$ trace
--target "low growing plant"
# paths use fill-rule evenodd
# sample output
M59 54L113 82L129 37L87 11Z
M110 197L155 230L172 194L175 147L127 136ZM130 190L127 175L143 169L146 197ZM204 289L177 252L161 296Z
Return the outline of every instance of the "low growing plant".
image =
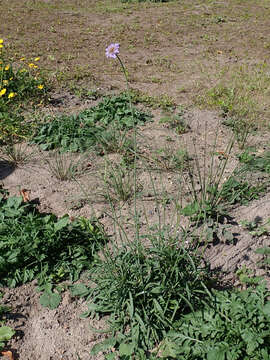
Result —
M30 203L24 203L22 197L8 197L7 191L1 190L0 205L1 209L0 214L0 276L1 280L0 285L12 287L32 280L36 277L40 284L47 282L55 282L67 279L73 280L77 279L82 270L90 268L94 252L98 250L105 242L106 238L101 226L95 222L80 218L71 222L67 214L59 219L53 214L40 213L34 204Z
M163 114L160 120L160 124L163 124L170 128L175 129L176 133L180 135L185 133L189 131L190 127L187 123L183 116L185 112L184 108L182 106L178 106L175 113L172 114L168 113Z
M259 237L263 235L267 235L270 234L270 218L264 221L259 217L258 217L251 221L243 220L240 222L243 227L247 230L249 231L250 235L254 236L255 237Z
M5 52L4 43L3 39L0 39L0 135L0 142L4 144L9 144L10 141L17 142L27 138L32 134L32 130L33 124L25 122L25 120L21 110L23 104L30 100L35 103L39 102L40 103L46 101L48 88L38 72L38 67L37 62L39 59L38 57L28 64L20 65L25 61L24 57L20 60L20 64L13 63L8 57Z
M39 61L39 57L35 57L34 62L22 65L17 65L12 63L7 57L4 50L3 40L1 38L3 47L0 50L0 109L5 105L11 106L19 102L24 102L28 99L35 99L39 101L45 98L47 90L47 86L45 85L44 81L39 75L37 70L38 68L37 62ZM21 58L19 63L24 63L26 58Z
M267 246L260 248L256 249L255 253L262 255L262 260L258 262L258 265L263 268L267 270L268 272L270 269L270 247L268 246ZM269 235L269 232L268 233Z
M9 111L5 106L0 109L0 144L6 145L10 145L10 143L16 143L28 139L32 135L33 131L33 124L26 122L24 117L18 109L13 109L13 111Z
M169 96L165 94L163 94L156 96L152 96L145 93L136 89L130 89L130 95L133 103L139 103L144 104L144 105L155 109L159 108L165 111L175 109L176 105L175 101Z
M197 359L206 360L267 360L270 356L270 309L269 292L263 284L254 288L249 288L244 291L214 291L211 297L211 301L206 302L204 307L189 314L183 316L180 321L175 323L175 329L167 334L167 338L163 343L161 347L162 351L162 358L193 360Z
M165 171L182 171L185 167L188 160L188 155L186 150L180 149L180 148L175 150L170 147L166 147L155 150L151 156L151 160L158 169L161 169Z
M239 160L243 165L245 170L250 171L259 171L263 172L270 173L270 151L266 151L259 155L254 154L250 149L248 149L238 156Z
M40 126L32 140L32 142L40 145L41 149L46 150L52 150L58 148L62 151L82 152L91 148L97 145L103 147L107 150L110 144L110 138L114 136L116 131L118 131L118 139L122 139L122 143L125 144L125 135L127 131L133 128L134 124L139 125L151 119L150 115L138 110L135 108L130 108L130 104L129 97L125 94L108 97L104 97L102 101L96 106L83 111L77 115L69 116L64 115L55 118Z
M252 200L258 199L260 195L264 192L266 188L266 184L262 184L255 186L251 185L247 182L232 175L222 186L220 194L221 200L230 204L246 204Z
M6 341L10 340L15 333L15 331L9 327L4 325L6 324L5 323L3 318L6 313L10 311L10 308L6 306L0 304L0 351L4 349L3 348L5 344Z

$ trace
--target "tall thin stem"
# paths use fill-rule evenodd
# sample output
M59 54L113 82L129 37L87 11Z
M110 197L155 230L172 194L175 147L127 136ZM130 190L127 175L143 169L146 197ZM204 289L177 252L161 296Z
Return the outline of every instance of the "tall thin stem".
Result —
M137 209L137 156L137 127L135 121L134 110L132 105L130 89L128 78L128 74L126 69L121 59L117 53L116 56L120 64L122 70L125 77L129 102L133 120L134 138L134 207L135 235L136 245L138 245L139 241L139 225Z

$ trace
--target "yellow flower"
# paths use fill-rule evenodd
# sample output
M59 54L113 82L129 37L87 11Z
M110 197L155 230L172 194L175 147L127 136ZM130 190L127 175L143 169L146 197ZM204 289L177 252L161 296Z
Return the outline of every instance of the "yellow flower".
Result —
M16 94L13 92L11 92L8 96L8 98L13 98Z
M10 69L10 65L6 65L8 66L5 66L4 70L8 71Z
M4 95L6 92L6 88L3 88L0 92L0 97Z
M33 60L35 61L39 61L40 59L40 57L37 57Z
M37 86L38 88L38 89L42 90L44 87L45 86L41 84Z
M0 39L0 44L3 44L4 40L2 39Z
M3 84L6 85L8 85L8 80L3 80Z
M12 81L13 79L13 77L12 77L8 80Z
M0 44L0 48L3 48L3 46L4 45Z
M27 65L31 68L35 67L35 64L34 63L30 63Z
M25 59L25 57L22 57L21 59L20 57L20 61L24 61Z

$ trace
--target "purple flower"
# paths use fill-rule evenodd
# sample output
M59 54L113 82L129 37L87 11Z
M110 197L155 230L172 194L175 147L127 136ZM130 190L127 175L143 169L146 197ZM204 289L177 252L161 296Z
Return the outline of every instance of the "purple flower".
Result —
M116 58L118 53L119 53L119 49L120 45L116 43L114 45L113 43L109 45L106 49L106 57L109 58L114 58L114 59Z

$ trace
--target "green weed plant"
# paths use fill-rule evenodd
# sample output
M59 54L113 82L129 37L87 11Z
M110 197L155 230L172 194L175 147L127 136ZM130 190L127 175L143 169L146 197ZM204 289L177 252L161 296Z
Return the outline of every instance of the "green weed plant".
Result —
M32 140L33 143L39 144L42 150L52 150L58 148L62 151L82 152L90 149L96 146L103 146L105 151L110 148L111 144L110 138L115 138L116 130L119 135L117 141L118 145L121 140L125 145L125 135L127 131L132 129L134 125L133 122L137 125L141 125L150 120L151 116L135 108L131 109L128 96L125 94L110 97L106 97L96 106L83 111L77 115L69 116L64 115L53 119L40 126Z
M165 125L169 128L175 129L175 132L179 135L189 132L190 128L183 116L184 116L185 111L183 107L178 105L176 113L165 112L162 116L159 122Z
M268 173L270 173L270 151L266 151L264 152L260 155L256 155L256 154L252 152L252 149L246 149L245 151L238 156L240 163L242 163L246 171L258 171Z
M10 308L6 306L0 304L0 351L3 350L5 343L6 342L11 339L15 332L12 328L9 327L4 325L5 323L4 318L5 314L9 312L10 310Z
M237 204L246 205L251 201L257 199L265 192L266 188L266 184L262 184L254 186L248 183L249 182L232 175L222 186L220 194L221 200L229 204Z
M249 288L244 291L235 290L233 291L214 291L210 297L211 301L206 302L204 307L191 313L184 315L178 323L175 323L175 330L169 332L162 346L162 358L170 359L201 360L266 360L270 358L270 309L269 292L264 285L260 285L255 288Z
M98 224L82 218L76 219L71 222L67 214L59 219L53 214L40 213L35 205L29 202L24 204L22 197L8 197L7 191L1 190L0 205L0 247L1 251L0 258L0 285L12 287L32 280L36 278L40 284L48 282L58 282L66 279L73 280L77 280L82 270L90 268L94 253L98 248L105 243L105 237L104 233Z
M155 167L164 171L175 172L179 172L183 171L186 166L186 164L188 160L188 156L187 151L180 148L174 150L170 147L166 147L154 150L152 155L150 159L154 166Z

